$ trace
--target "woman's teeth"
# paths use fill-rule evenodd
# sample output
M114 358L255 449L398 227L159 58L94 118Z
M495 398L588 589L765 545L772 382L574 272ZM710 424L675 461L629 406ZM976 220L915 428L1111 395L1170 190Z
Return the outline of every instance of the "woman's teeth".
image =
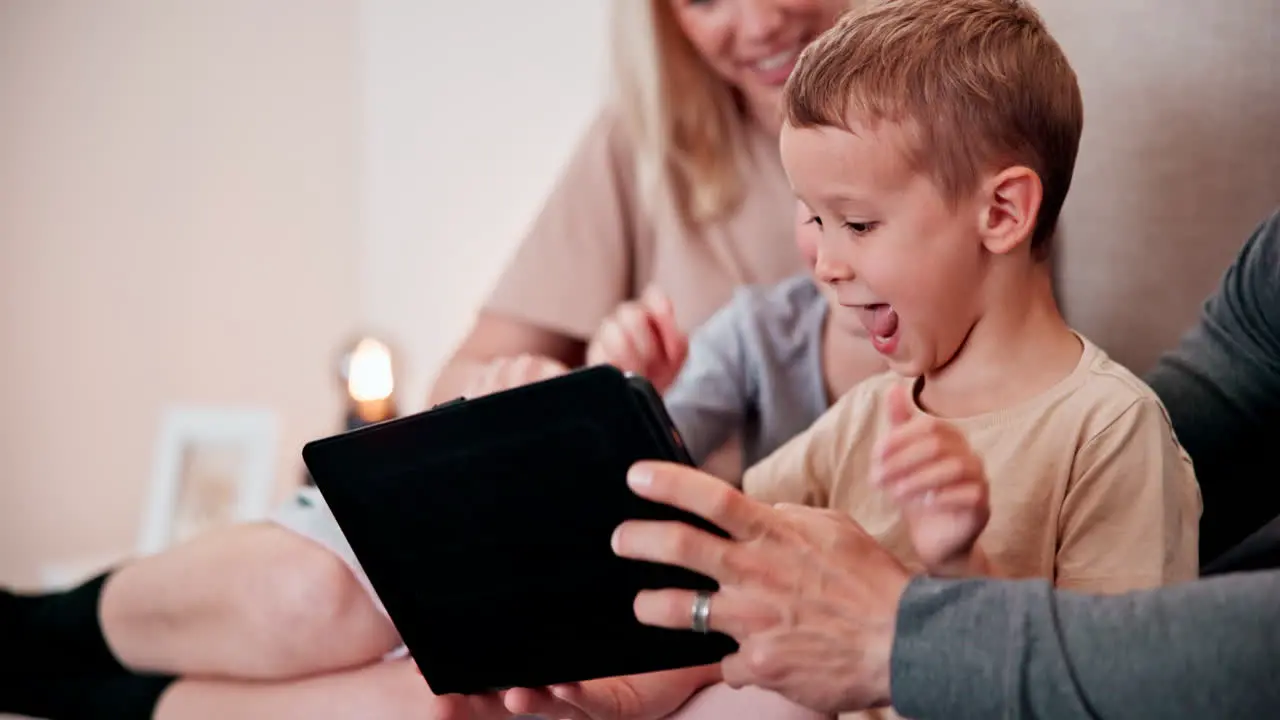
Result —
M761 60L754 63L756 69L762 72L769 72L774 71L783 67L796 58L799 52L798 48L792 48Z

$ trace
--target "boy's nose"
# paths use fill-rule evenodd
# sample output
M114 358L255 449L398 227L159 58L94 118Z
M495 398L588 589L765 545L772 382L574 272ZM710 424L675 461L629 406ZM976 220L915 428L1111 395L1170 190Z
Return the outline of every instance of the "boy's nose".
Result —
M847 259L832 251L827 247L823 247L828 244L824 242L819 244L814 272L818 280L825 283L833 283L853 280L856 274Z

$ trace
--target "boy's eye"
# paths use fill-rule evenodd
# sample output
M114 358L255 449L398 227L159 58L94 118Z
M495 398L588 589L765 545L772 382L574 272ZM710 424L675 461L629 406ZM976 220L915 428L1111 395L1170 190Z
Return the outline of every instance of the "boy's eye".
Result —
M817 226L820 228L822 227L822 223L820 218L816 216L813 216L806 220L804 224L808 225L812 224Z
M872 222L856 222L850 221L845 223L845 227L856 235L863 235L868 233L876 227L876 223Z

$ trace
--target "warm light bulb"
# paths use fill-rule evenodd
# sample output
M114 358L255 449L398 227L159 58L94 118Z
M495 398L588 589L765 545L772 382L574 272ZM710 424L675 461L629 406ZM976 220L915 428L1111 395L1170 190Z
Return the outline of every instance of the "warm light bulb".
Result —
M394 387L391 352L386 345L372 338L361 339L350 356L347 384L348 392L352 399L358 402L365 402L382 400L391 397Z

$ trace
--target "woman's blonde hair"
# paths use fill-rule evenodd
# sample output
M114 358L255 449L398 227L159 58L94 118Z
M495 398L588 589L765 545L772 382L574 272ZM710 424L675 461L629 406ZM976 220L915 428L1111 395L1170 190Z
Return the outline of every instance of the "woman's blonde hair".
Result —
M692 46L674 17L669 0L615 0L612 13L615 86L616 100L636 150L636 170L640 187L647 198L663 184L685 224L695 227L721 219L738 206L743 194L741 155L745 110L738 93L711 69Z

